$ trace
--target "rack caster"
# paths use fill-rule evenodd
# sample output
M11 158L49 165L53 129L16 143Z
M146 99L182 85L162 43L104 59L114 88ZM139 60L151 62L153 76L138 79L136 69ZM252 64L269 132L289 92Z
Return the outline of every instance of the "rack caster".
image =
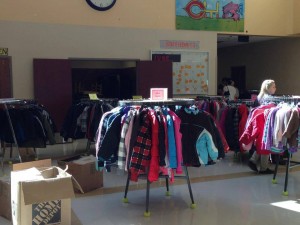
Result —
M284 196L288 196L288 191L283 191L282 194Z
M144 217L150 217L150 212L144 212Z
M128 198L123 198L122 202L125 203L129 203L129 202Z
M276 179L272 179L272 184L277 184L277 180Z
M171 196L171 193L168 191L166 191L165 195L167 196Z
M195 209L196 208L196 204L194 203L193 202L190 206L191 209Z

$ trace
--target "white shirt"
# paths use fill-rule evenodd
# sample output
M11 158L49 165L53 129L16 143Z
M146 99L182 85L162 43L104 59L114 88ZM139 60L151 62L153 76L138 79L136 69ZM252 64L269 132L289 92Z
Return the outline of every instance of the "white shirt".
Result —
M228 85L226 86L224 86L223 90L224 92L229 91L230 95L229 96L229 100L235 100L235 99L237 92L236 88L234 86Z

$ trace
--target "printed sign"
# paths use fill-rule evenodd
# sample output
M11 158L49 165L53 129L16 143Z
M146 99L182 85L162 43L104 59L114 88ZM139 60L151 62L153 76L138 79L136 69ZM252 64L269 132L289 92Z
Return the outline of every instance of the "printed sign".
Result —
M181 55L179 54L152 54L152 61L164 61L179 62L181 61Z
M160 101L164 101L168 99L168 89L166 88L151 88L150 93L150 99L153 100Z
M95 93L90 93L89 96L90 100L98 100L97 94Z
M0 48L0 55L2 55L7 56L8 54L8 48Z
M194 49L192 50L201 48L200 47L200 42L198 41L186 41L168 40L161 40L160 43L160 48L165 49Z
M59 224L61 221L61 200L55 200L57 201L42 202L44 203L34 204L32 206L32 225L47 224Z

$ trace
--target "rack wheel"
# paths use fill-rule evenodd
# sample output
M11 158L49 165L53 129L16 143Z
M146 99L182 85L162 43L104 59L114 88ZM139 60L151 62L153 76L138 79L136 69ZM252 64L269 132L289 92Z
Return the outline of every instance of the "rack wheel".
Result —
M122 202L123 200L123 203L128 203L129 202L128 198L123 198Z
M8 164L11 165L13 164L12 161L8 161Z
M195 209L196 208L196 204L194 203L192 203L190 207L192 208L190 209Z
M36 158L35 157L35 161L38 161L40 159Z
M284 196L288 196L288 191L283 191L282 194Z
M146 212L145 210L144 215L144 217L150 217L150 212Z
M171 196L171 195L170 191L166 191L166 195L165 193L166 196Z
M272 184L277 184L277 180L276 179L272 179Z

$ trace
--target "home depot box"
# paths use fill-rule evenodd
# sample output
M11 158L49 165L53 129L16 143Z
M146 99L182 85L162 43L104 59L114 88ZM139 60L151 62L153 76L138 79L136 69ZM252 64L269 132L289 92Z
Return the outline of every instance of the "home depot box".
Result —
M5 176L0 179L0 215L9 220L11 220L11 189L10 178L9 176Z
M61 159L57 161L59 167L64 168L68 167L67 172L71 174L76 180L79 184L83 191L83 192L87 192L103 187L103 171L97 171L96 169L95 162L96 164L96 159L93 155L87 156L82 156L78 155L78 156L69 157Z
M10 176L4 176L0 178L0 215L9 220L11 220L12 215L11 210L11 181ZM13 164L13 170L18 170L25 169L33 167L40 167L51 166L51 161L50 159L47 159L43 160L35 161L23 163Z
M65 171L58 167L50 166L51 167L32 168L21 170L11 172L11 196L12 220L14 225L20 225L53 224L71 224L71 200L74 196L72 176Z

